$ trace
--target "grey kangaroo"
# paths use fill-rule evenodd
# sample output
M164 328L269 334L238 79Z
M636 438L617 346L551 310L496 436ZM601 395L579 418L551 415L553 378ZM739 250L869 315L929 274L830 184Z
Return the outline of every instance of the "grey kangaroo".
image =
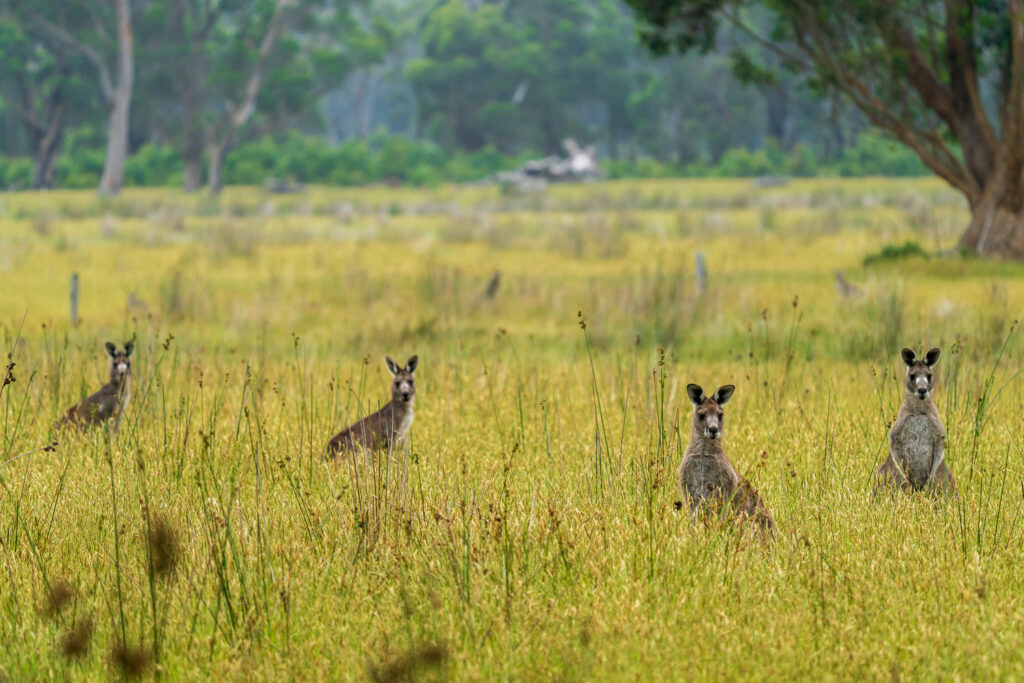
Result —
M730 400L735 390L733 385L721 386L709 399L699 385L689 384L686 391L694 407L691 437L678 470L681 488L694 515L728 504L736 515L752 519L765 533L774 534L775 523L762 499L746 480L741 479L727 457L722 442L724 426L724 413L722 406Z
M131 358L134 346L132 340L124 343L124 349L119 351L114 343L106 342L105 347L110 360L109 382L96 392L69 409L58 423L57 427L68 427L83 428L99 425L113 418L115 434L119 431L120 424L131 397L131 379L132 375Z
M339 432L328 443L328 455L334 456L341 452L355 451L357 446L367 450L390 450L405 437L413 421L414 413L415 386L414 375L418 365L418 356L414 355L408 360L406 365L402 367L389 357L385 357L386 365L393 377L392 390L392 399L378 411L362 419Z
M944 493L957 493L953 475L944 458L945 429L932 399L934 383L932 369L939 359L940 348L930 349L922 360L917 358L913 350L905 347L900 354L907 368L904 400L889 434L889 455L876 471L875 492L896 488L907 491L935 490Z

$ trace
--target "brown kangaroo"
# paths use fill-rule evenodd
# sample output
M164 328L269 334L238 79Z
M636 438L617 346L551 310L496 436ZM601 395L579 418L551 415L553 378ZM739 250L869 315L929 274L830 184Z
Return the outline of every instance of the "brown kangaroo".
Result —
M67 427L84 428L101 424L113 418L114 422L114 432L118 433L122 417L131 399L131 357L134 345L131 340L124 343L124 349L119 351L113 342L106 342L105 347L110 359L110 369L109 382L96 392L69 409L58 423L56 427Z
M956 494L956 485L953 475L944 458L945 429L931 396L934 385L932 367L937 363L940 353L939 347L929 350L923 359L918 359L912 349L905 348L900 352L907 369L904 400L889 434L889 455L876 471L875 493L887 488L908 491L928 490Z
M775 523L762 499L746 480L741 479L727 457L722 442L724 419L723 405L731 399L735 389L732 384L719 387L709 399L699 385L688 384L687 393L695 408L692 422L691 439L678 470L681 487L694 516L706 511L718 509L727 503L738 517L752 519L765 533L774 534Z
M415 390L414 374L418 365L418 356L414 355L407 362L406 367L401 367L389 357L385 357L386 365L394 380L392 384L392 400L376 412L362 419L339 432L328 443L328 454L332 457L343 451L350 452L357 450L357 446L367 450L390 450L405 437L413 421Z

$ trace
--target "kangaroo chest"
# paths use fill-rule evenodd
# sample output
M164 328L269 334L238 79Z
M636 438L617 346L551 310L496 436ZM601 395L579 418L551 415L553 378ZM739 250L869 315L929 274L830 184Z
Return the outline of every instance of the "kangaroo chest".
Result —
M692 507L697 507L713 499L721 500L731 496L735 485L735 480L729 467L718 458L709 456L693 456L685 459L680 474L682 488L689 498Z
M402 415L396 427L395 439L399 440L404 438L408 432L414 419L414 413L411 408L403 415Z
M129 378L124 383L121 388L118 400L120 412L123 412L128 406L131 399L131 383Z
M937 437L934 426L927 415L915 415L907 418L902 427L899 435L900 453L904 461L899 464L912 484L916 487L924 487L931 473L934 444Z

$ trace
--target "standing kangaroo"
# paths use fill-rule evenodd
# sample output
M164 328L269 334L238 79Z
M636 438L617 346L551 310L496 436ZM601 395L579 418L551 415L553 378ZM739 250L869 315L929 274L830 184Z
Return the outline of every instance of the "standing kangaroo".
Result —
M370 450L391 450L397 442L405 437L413 421L415 391L414 374L418 365L418 356L413 355L404 367L400 367L391 357L385 357L386 365L394 380L392 384L392 400L377 411L337 433L328 443L328 452L331 457L343 451L355 451L357 446Z
M691 437L678 471L681 487L693 514L727 503L737 515L750 518L759 525L762 531L774 533L775 524L762 499L746 480L742 480L728 459L722 441L722 433L724 426L724 413L721 407L730 400L735 390L734 385L726 385L717 389L712 397L708 398L698 384L688 384L687 393L694 406Z
M908 491L938 490L944 493L957 493L954 477L944 458L945 429L931 396L934 385L932 367L937 363L940 353L939 347L929 350L923 359L918 359L912 349L904 348L900 353L907 369L904 400L889 434L889 455L876 471L875 493L884 488L897 488Z
M127 341L120 352L112 342L106 342L105 347L110 359L110 369L109 382L96 392L69 409L58 423L58 427L72 427L83 428L97 425L114 418L114 432L118 433L122 417L131 399L131 357L134 345L132 341Z

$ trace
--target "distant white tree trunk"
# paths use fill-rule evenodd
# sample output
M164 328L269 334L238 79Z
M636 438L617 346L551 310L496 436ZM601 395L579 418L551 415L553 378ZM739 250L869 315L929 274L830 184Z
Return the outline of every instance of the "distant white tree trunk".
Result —
M93 63L97 71L102 95L109 109L108 126L108 141L104 169L98 190L104 194L117 194L122 187L125 161L128 153L129 125L129 114L134 82L134 45L131 18L131 0L112 0L116 11L117 39L116 62L115 66L116 82L105 58L96 48L75 38L67 29L52 22L44 16L34 16L34 21L62 42L68 45Z
M128 152L130 104L133 92L134 70L134 49L129 0L115 0L117 15L117 30L118 42L116 71L117 75L116 84L111 87L108 99L110 110L108 122L108 141L104 168L99 187L100 193L112 195L119 193L123 185L124 167Z

